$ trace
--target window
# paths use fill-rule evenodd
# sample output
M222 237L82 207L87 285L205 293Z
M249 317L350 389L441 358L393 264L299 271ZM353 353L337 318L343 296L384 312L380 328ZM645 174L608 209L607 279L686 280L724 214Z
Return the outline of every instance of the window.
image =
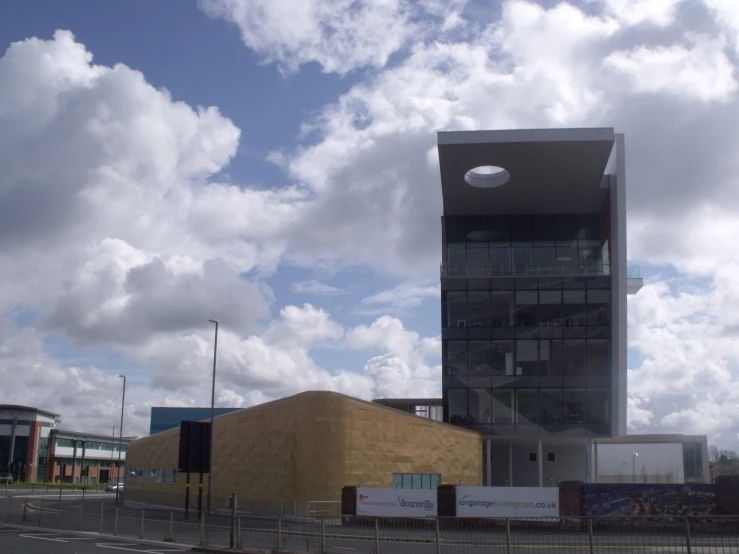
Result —
M605 326L610 325L610 290L587 290L587 324L590 326Z
M513 242L511 250L512 254L512 260L516 273L525 273L527 269L533 266L533 247L531 243L527 242Z
M556 460L556 453L553 451L549 451L548 453L547 451L546 458L547 462L555 462Z
M450 423L458 425L466 425L468 420L468 406L467 389L448 389L448 401L449 419Z
M583 375L585 372L585 340L563 340L563 367L565 375Z
M606 339L591 339L587 341L587 373L594 375L606 375L610 374L610 340Z
M540 326L545 327L558 327L562 325L562 292L558 290L543 290L539 292L539 316Z
M523 376L536 376L538 373L537 369L538 363L538 341L534 340L516 340L516 374Z
M464 265L466 262L466 250L465 243L447 243L447 261L449 265Z
M469 415L471 424L476 425L491 424L491 389L470 389L469 394Z
M487 243L469 242L471 243L467 243L467 262L472 263L483 264L481 263L487 264L488 260L488 247Z
M467 325L471 327L490 327L490 292L476 292L468 292Z
M585 394L583 389L564 389L563 394L563 419L565 425L577 425L585 423Z
M529 451L528 456L528 461L531 462L536 463L537 461L537 452L533 451Z
M562 389L540 389L540 404L541 424L546 428L553 431L558 427L561 431L561 425L563 420L562 415Z
M493 242L495 243L490 243L488 253L493 275L507 275L510 271L511 259L510 261L511 251L509 243L505 243Z
M508 327L513 326L514 318L514 291L493 291L491 294L491 326L496 327Z
M560 376L562 373L562 341L558 339L554 340L541 340L539 343L539 376Z
M510 389L493 389L492 394L491 406L492 424L495 425L508 425L512 424L513 404L513 397L514 391Z
M491 374L491 345L490 341L468 341L468 375L487 376Z
M568 327L575 326L585 326L585 290L565 290L563 293L563 311L564 325Z
M587 419L589 423L609 423L610 419L610 389L587 389Z
M516 423L519 425L524 425L536 423L538 419L537 398L537 389L517 389L516 392L517 399L516 414Z
M521 327L537 327L537 315L538 293L535 291L516 291L515 297L516 299L516 326Z
M66 439L60 438L56 440L56 447L62 447L73 448L75 445L75 441L71 439Z
M513 340L492 340L491 356L492 374L495 375L513 375Z
M454 341L448 341L448 370L450 375L466 375L467 371L467 345L466 341L452 340Z
M467 319L466 308L466 292L446 292L447 310L447 317L446 326L449 328L458 326L460 321L464 321Z
M419 474L393 473L393 488L408 489L414 489L418 490L425 489L429 489L433 490L438 489L440 482L440 474Z

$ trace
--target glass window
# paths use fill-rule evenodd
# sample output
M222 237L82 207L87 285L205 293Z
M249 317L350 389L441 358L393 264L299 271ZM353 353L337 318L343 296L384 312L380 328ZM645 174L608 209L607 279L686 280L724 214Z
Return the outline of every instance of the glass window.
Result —
M448 343L448 359L449 375L465 375L467 372L467 346L466 341L454 340L450 340Z
M509 223L510 235L512 241L529 241L533 240L533 228L531 219L529 216L521 215L510 217Z
M557 338L552 340L541 340L539 343L539 375L548 376L558 376L562 374L562 341Z
M487 243L480 243L472 242L467 244L467 262L480 263L488 263L488 247Z
M465 217L466 233L466 241L479 241L487 243L490 238L488 228L488 222L486 218L480 217Z
M420 474L413 474L412 477L412 489L421 489L422 487L422 479Z
M467 325L471 327L490 327L490 292L484 291L468 292L468 320Z
M421 488L424 489L431 489L431 475L427 474L423 474L422 477L422 481Z
M608 423L610 420L610 389L588 389L587 394L587 419L589 423Z
M516 361L517 375L528 376L534 376L538 374L538 341L534 340L516 340Z
M605 326L610 325L610 290L587 290L587 325L594 326Z
M509 218L502 216L493 216L488 219L488 227L492 241L508 241L510 236L509 231Z
M449 413L449 422L453 424L462 425L467 424L468 416L467 389L448 389Z
M493 242L495 243L490 243L488 252L491 269L494 275L504 275L509 274L511 262L510 258L511 254L510 244L508 243Z
M537 327L537 313L538 293L535 291L516 291L516 326L521 327Z
M491 326L496 327L506 327L513 326L514 322L514 291L493 291L491 294Z
M577 326L585 326L585 290L565 290L563 293L563 312L564 324L566 327Z
M537 462L537 452L533 451L529 451L528 454L528 461L531 462Z
M491 375L491 345L490 341L481 340L483 341L468 341L468 375Z
M412 474L403 474L402 476L403 480L402 481L403 485L402 488L407 489L411 489L412 487Z
M447 243L447 262L450 264L465 264L466 260L466 250L465 243Z
M540 326L547 327L562 325L562 291L558 290L543 290L539 292L539 318Z
M566 375L583 375L585 372L585 340L563 340L563 373Z
M534 261L537 265L552 266L557 265L556 249L553 243L545 245L535 244L534 247ZM538 269L541 271L546 271L546 267Z
M606 339L591 339L587 341L587 373L592 374L610 374L610 340Z
M514 391L510 389L494 389L492 392L491 406L492 424L495 425L504 425L512 423L513 405L513 399Z
M512 263L516 268L516 272L519 273L526 271L527 266L533 266L533 248L531 243L521 242L514 242L511 249L512 255Z
M581 389L564 389L563 394L563 420L565 425L583 424L585 421L585 392Z
M599 241L585 241L581 240L578 241L579 259L583 261L596 263L601 261L601 255L602 247Z
M540 403L541 425L557 425L561 424L563 420L562 413L562 389L540 389Z
M600 231L599 216L596 214L589 214L587 215L580 215L578 218L578 225L579 229L578 234L578 239L592 240L600 238Z
M493 375L513 375L513 341L509 340L492 340L491 357L492 371Z
M491 423L491 389L470 389L469 396L469 407L470 423L478 425Z
M519 425L523 425L536 423L538 419L538 414L537 389L518 389L516 392L517 403L516 410L516 423Z
M447 327L451 327L466 326L466 320L467 316L466 309L466 292L450 292L452 291L446 293L447 303Z
M577 242L561 241L556 242L556 254L558 263L565 265L574 264L578 257Z
M573 241L577 239L579 234L579 224L577 216L569 215L557 215L555 218L557 236L557 240L566 240Z
M431 477L431 489L434 490L438 489L438 488L440 484L440 475L438 474L432 474Z

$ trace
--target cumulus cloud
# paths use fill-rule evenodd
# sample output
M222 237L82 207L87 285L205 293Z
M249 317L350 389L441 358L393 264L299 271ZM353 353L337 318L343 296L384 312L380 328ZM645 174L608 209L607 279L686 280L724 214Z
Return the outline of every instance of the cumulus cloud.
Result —
M383 67L391 56L416 35L428 33L436 29L445 30L456 25L463 1L443 2L427 1L413 3L402 0L306 0L296 3L289 0L199 0L199 6L209 17L225 19L238 27L245 45L262 55L265 62L276 62L284 72L295 72L301 65L311 62L319 63L325 73L334 72L344 74L358 67ZM430 23L418 21L418 12L435 20L436 24L430 28Z
M357 309L358 313L376 315L382 313L401 313L417 307L425 300L431 298L437 298L441 295L438 286L424 286L405 283L391 289L384 290L369 296L362 298Z
M345 292L338 287L332 286L314 279L305 281L292 283L290 287L291 292L298 294L305 294L323 296L331 296L343 294Z

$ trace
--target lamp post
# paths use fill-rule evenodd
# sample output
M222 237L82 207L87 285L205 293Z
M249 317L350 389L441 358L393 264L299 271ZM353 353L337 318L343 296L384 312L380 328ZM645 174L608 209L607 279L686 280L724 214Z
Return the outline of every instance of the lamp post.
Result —
M214 413L215 384L216 374L217 348L219 321L215 319L209 319L209 321L215 325L214 350L213 359L212 382L211 408L210 425L209 463L210 469L208 481L207 502L207 510L209 514L211 511L211 497L213 473L212 461L213 461Z
M113 458L115 447L115 432L116 426L114 423L113 427L112 438L111 446L110 463L110 467L108 481L109 483L112 477L113 462Z
M116 505L119 500L119 494L121 471L122 440L122 436L125 400L126 380L126 375L119 375L119 377L123 379L123 386L122 397L121 414L119 432L119 449L118 460L117 475L116 498Z
M635 464L636 458L640 455L636 452L633 452L632 461L632 483L636 483L636 475Z

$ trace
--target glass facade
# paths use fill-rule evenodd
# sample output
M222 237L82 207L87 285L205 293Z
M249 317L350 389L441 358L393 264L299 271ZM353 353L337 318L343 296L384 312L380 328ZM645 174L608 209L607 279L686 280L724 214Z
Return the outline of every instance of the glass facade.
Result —
M611 279L607 269L607 243L601 239L598 216L535 216L444 218L446 263L498 263L513 270L484 278L466 271L467 279L442 279L442 354L445 421L470 428L487 435L545 435L608 436L611 427ZM557 272L538 269L523 276L516 267L540 264L559 265ZM594 270L577 273L583 263ZM571 275L561 269L566 266L574 270Z
M446 217L444 227L445 235L443 268L443 276L549 275L609 274L609 258L599 215L517 215L513 216L470 217Z

